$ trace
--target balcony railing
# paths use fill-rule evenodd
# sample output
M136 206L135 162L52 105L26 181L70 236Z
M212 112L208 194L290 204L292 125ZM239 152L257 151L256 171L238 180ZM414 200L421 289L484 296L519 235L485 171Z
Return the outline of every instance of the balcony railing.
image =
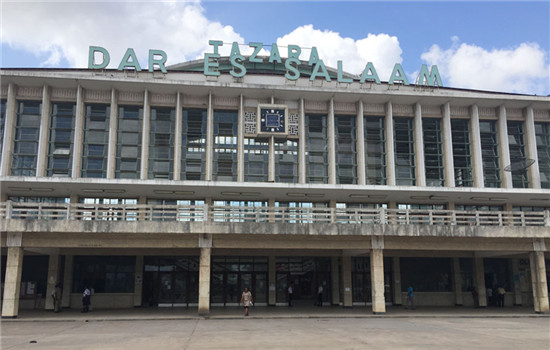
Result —
M121 221L168 221L226 223L277 223L300 224L320 223L325 224L394 224L439 225L496 226L550 226L550 211L527 212L435 210L401 209L353 209L331 208L306 208L230 206L206 205L149 205L127 204L75 204L27 203L7 201L0 203L0 219L45 220L70 220Z

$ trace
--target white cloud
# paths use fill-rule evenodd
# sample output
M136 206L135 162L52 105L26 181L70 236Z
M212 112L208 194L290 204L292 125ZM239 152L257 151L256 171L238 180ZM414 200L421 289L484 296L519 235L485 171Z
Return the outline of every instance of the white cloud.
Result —
M147 66L148 49L162 49L168 54L168 65L202 57L203 52L213 52L208 42L211 38L227 42L244 42L243 38L234 31L233 27L209 20L199 2L104 2L86 2L5 2L2 6L2 42L8 44L14 48L28 51L37 56L48 56L42 65L49 66L59 66L62 58L66 59L71 67L88 67L88 46L100 46L106 48L111 56L111 67L117 67L127 48L133 47L143 69Z
M513 48L487 50L481 47L464 43L460 44L458 38L452 37L453 45L445 50L434 44L429 50L421 55L422 60L431 65L437 64L445 86L461 88L545 95L550 91L549 77L550 67L547 60L547 54L537 43L525 43Z
M277 39L277 45L279 46L281 55L287 57L287 50L280 47L294 44L303 48L300 59L308 61L311 51L305 48L317 47L319 55L327 67L337 67L337 60L343 60L343 70L355 74L361 74L368 62L372 62L381 80L386 81L388 80L392 71L394 64L402 62L402 52L397 37L386 34L369 34L364 38L358 40L342 37L339 33L327 30L322 31L313 27L313 25L305 25L297 28L292 32Z

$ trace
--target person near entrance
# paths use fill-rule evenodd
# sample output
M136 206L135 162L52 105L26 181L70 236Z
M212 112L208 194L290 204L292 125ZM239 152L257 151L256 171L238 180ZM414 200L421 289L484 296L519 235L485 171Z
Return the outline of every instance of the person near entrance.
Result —
M409 285L407 289L407 304L406 308L410 307L414 310L415 309L414 298L414 293L412 285Z
M323 302L323 292L324 290L322 285L320 284L318 288L317 295L317 306L321 307Z
M292 307L293 288L292 284L290 284L288 288L288 306L291 307Z
M240 302L242 303L245 309L245 315L243 316L248 316L249 314L249 307L253 305L253 299L251 293L248 289L249 288L245 287L243 293L242 293Z
M82 296L82 306L83 304L82 312L88 312L90 308L91 300L91 292L89 288L87 287L86 286Z
M503 286L499 286L497 290L497 307L504 307L506 290L505 290Z
M60 311L61 307L62 288L62 284L63 283L59 282L55 285L53 292L52 290L51 296L53 300L54 308L54 312L57 313Z

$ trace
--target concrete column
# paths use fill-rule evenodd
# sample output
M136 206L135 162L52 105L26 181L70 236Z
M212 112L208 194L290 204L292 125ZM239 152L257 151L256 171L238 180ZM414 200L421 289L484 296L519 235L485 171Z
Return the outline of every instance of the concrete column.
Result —
M512 264L512 269L513 277L512 281L513 285L512 284L514 299L514 303L513 301L514 306L521 306L522 304L522 297L520 279L519 263L519 259L515 258L513 258L512 260L511 258Z
M49 132L51 119L50 106L50 90L48 86L44 84L43 89L42 98L41 115L39 137L38 149L37 154L37 160L36 177L45 177L47 168L47 160L49 141Z
M500 106L498 112L497 133L498 131L498 141L500 160L500 175L502 182L502 188L513 188L511 172L504 171L505 167L510 164L510 157L508 135L507 129L506 110L504 106Z
M59 281L59 254L50 254L49 257L48 269L47 286L45 301L45 310L54 310L54 305L52 297L51 299L51 294L54 290L56 285Z
M239 99L238 120L237 156L237 182L244 182L244 106L243 95L241 94ZM268 172L269 170L269 163L268 165Z
M143 117L142 130L141 153L140 175L140 179L144 180L148 179L149 152L150 132L150 100L149 93L147 89L145 89L144 94Z
M214 114L212 100L212 94L210 91L208 98L207 118L206 143L206 162L205 169L206 173L205 176L207 181L212 181L213 154L213 137L214 125L213 116Z
M416 182L417 186L426 186L425 163L423 133L422 116L421 107L420 103L416 103L415 106L414 129L415 157L415 162L416 166L415 170Z
M108 149L107 170L106 178L111 179L115 178L116 157L117 139L117 129L118 125L117 121L118 117L118 95L116 90L112 89L111 93L110 114L110 118L109 122L110 124Z
M527 170L530 188L540 189L541 187L540 170L539 172L538 156L536 140L535 126L534 121L534 114L532 106L526 108L524 112L525 118L525 132L526 152L527 158L534 159L535 161Z
M546 313L550 312L549 305L548 288L547 284L545 260L543 251L530 252L530 263L532 284L534 304L534 311L537 313Z
M365 152L364 129L364 106L362 100L357 103L356 137L357 159L357 167L358 185L366 185L366 173Z
M274 256L269 256L268 259L268 280L269 278L268 287L268 306L275 306L276 304L276 297L277 293L276 288L276 257Z
M454 160L453 156L452 133L451 118L450 107L450 103L443 104L442 134L443 132L443 151L445 174L445 183L446 187L455 187Z
M479 306L482 308L487 307L487 299L485 283L484 269L484 265L483 258L479 257L474 257L474 269L475 283L478 294Z
M211 243L209 247L201 247L200 250L199 282L199 296L198 311L199 315L209 315L210 299L210 285L211 263ZM210 244L211 242L211 236L210 238Z
M329 108L327 121L328 143L328 178L329 184L336 184L336 154L335 135L336 131L335 127L334 104L333 98L330 99Z
M147 213L146 209L142 208L140 208L138 214L138 220L141 221L146 221L147 219ZM147 197L143 196L139 196L138 200L138 204L141 206L142 205L146 205L147 203Z
M72 171L72 178L81 178L82 162L83 145L84 127L84 117L85 113L84 96L84 92L82 86L79 85L77 89L76 113L74 131L73 148Z
M343 276L342 277L344 290L343 307L352 307L352 285L351 262L351 256L344 255L342 258L342 272Z
M16 318L18 315L21 278L24 251L21 247L7 247L7 256L5 278L2 308L2 318Z
M483 165L480 132L479 113L477 104L470 107L470 113L471 117L470 122L471 147L470 148L472 156L472 163L473 177L474 187L480 188L484 188L484 182Z
M384 285L384 276L383 253L383 249L373 249L370 254L371 276L372 305L372 310L374 314L382 314L386 312L385 302Z
M452 268L454 281L455 297L455 305L457 306L461 306L465 303L463 301L462 284L462 280L460 266L460 259L458 258L453 258L452 261Z
M274 136L270 136L269 140L268 149L268 182L275 182L275 156L276 158L275 151L275 140Z
M74 260L72 255L65 255L65 261L63 277L62 303L62 308L70 308L70 300L71 300L70 296L72 289L73 260Z
M402 305L402 288L400 268L400 258L398 257L393 257L392 260L393 283L393 304L396 305Z
M298 146L299 150L298 155L298 162L299 184L306 184L306 161L305 152L306 146L305 117L304 99L302 97L299 102L299 139Z
M15 84L9 82L8 89L8 93L6 105L6 109L3 144L2 149L0 169L0 176L9 176L12 162L13 147L14 139L14 131L16 120L17 105L16 96L17 88Z
M339 305L340 301L340 286L339 279L340 281L339 272L339 257L331 257L331 291L332 299L331 304L334 305Z
M386 139L386 147L387 185L390 186L395 186L396 182L395 163L394 143L393 120L392 103L388 102L386 105L385 117Z
M178 92L176 95L176 100L175 123L174 154L173 175L173 179L177 181L181 179L181 174L182 140L182 95Z
M135 275L134 294L134 298L133 303L134 307L141 307L142 305L143 280L144 259L143 255L137 255L135 263Z

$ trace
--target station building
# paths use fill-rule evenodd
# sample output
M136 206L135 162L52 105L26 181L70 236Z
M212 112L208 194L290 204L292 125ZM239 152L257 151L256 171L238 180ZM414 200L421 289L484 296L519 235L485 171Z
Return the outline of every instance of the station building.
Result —
M548 277L550 238L550 97L468 90L418 84L362 82L348 74L349 82L341 82L335 69L327 69L331 79L311 79L312 67L301 61L299 79L287 80L284 66L276 63L247 63L247 75L231 76L228 58L221 58L216 76L201 73L204 62L194 61L168 67L167 72L106 69L1 69L0 162L0 220L2 288L2 317L16 317L21 308L54 309L50 294L61 281L63 308L80 308L83 288L93 288L93 308L170 307L196 308L199 314L208 314L211 307L237 305L244 287L251 289L257 305L287 306L288 287L292 285L294 303L312 303L323 286L323 305L364 308L365 312L384 313L386 308L405 304L408 285L414 287L416 306L492 307L498 286L506 290L504 306L529 305L536 312L549 312Z

